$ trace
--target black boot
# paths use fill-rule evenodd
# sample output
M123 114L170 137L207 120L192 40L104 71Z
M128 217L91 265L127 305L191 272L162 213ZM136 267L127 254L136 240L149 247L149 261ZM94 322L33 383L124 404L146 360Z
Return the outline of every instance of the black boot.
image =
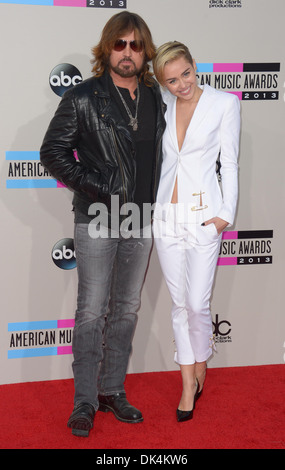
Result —
M121 421L131 423L135 423L142 422L143 418L141 412L137 409L131 405L127 401L125 392L118 393L111 395L103 396L105 395L98 395L99 403L99 411L103 411L105 412L112 411L117 419Z
M95 409L91 404L87 403L81 403L75 407L68 421L68 427L72 428L72 434L78 436L84 437L88 437L90 429L94 428L93 427L93 423L95 414Z

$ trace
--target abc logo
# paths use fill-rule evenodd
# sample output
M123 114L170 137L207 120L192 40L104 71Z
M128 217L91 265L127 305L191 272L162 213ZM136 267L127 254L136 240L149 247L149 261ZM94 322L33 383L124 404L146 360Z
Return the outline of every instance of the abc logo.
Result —
M74 248L74 244L73 239L69 238L64 238L57 242L54 246L52 250L52 257L53 261L59 268L63 269L68 270L72 269L76 267L76 260Z
M65 63L56 66L51 72L50 75L49 80L51 88L58 96L62 96L65 91L71 88L81 82L82 78L81 74L78 69L74 66L70 64Z

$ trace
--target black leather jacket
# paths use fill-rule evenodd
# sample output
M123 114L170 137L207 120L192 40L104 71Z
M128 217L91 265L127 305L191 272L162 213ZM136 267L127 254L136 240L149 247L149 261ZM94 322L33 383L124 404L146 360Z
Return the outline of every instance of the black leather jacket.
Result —
M136 169L135 160L135 150L130 133L115 103L110 99L109 84L110 78L106 72L101 78L90 78L66 92L63 97L45 135L40 151L41 162L48 170L52 176L61 182L74 192L73 206L81 207L86 213L90 204L94 202L102 202L109 206L110 195L119 195L120 204L133 201L135 186ZM155 201L161 167L162 154L161 145L163 132L165 128L164 107L158 86L156 83L152 88L156 103L157 113L155 146L156 150L155 167L153 173L153 200ZM77 151L78 161L74 157L74 150Z

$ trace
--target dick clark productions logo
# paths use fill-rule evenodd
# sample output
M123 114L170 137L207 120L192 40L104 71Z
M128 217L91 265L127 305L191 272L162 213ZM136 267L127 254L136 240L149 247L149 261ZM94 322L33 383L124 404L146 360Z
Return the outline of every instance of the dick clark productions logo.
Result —
M63 63L58 65L51 71L49 79L50 87L58 96L63 96L64 92L76 85L82 81L82 77L80 71L76 67L72 65L67 63Z

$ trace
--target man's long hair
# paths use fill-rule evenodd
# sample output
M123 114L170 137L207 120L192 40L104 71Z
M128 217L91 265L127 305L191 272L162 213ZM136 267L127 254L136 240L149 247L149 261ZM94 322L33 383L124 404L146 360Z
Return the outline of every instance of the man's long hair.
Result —
M113 16L106 24L102 32L101 39L97 46L92 48L93 59L91 62L93 65L92 73L97 77L102 76L104 72L109 65L109 58L115 43L117 39L121 38L125 35L134 31L135 39L143 41L144 49L144 64L139 78L143 80L146 85L150 86L154 83L153 74L150 72L148 62L152 60L155 54L155 48L150 31L146 23L139 15L125 11Z

